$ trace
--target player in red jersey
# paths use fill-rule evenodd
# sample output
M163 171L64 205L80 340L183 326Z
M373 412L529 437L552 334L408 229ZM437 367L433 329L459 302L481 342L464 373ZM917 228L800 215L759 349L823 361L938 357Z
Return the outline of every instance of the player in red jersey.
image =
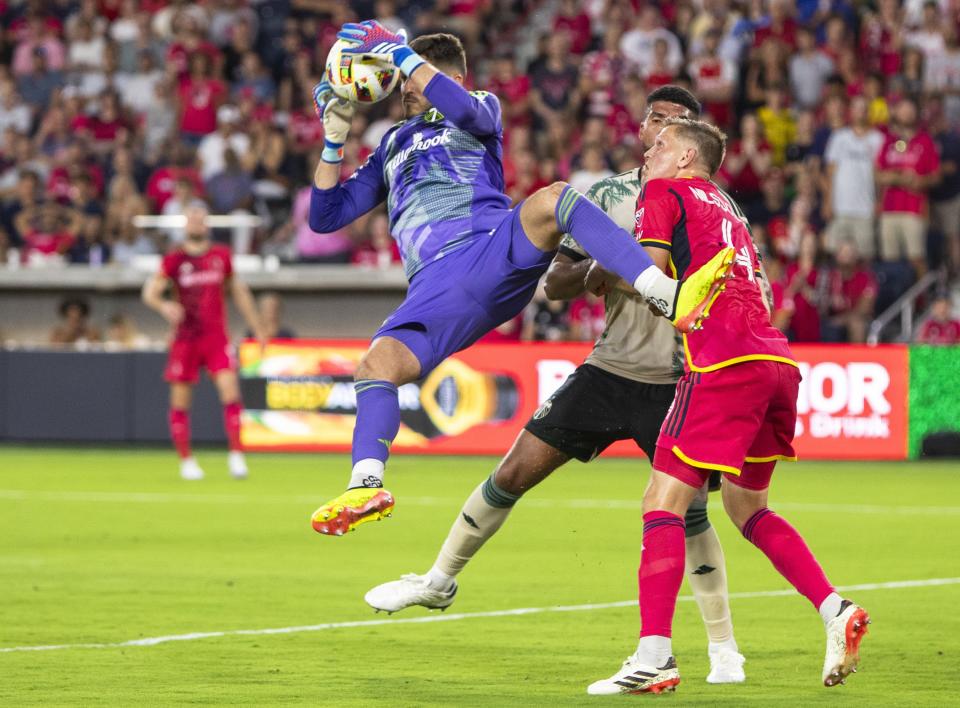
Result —
M172 440L181 459L181 477L190 480L203 479L203 472L191 453L189 411L192 399L192 390L197 381L200 367L204 367L215 383L222 403L229 448L228 464L231 475L238 479L246 478L248 472L240 441L240 421L242 406L232 349L227 330L225 292L229 291L238 309L251 330L262 343L267 341L249 287L233 274L230 249L211 242L206 220L207 212L204 207L196 206L186 210L185 242L163 258L160 270L145 283L142 294L144 303L165 318L174 330L165 376L171 387L169 422ZM164 299L164 293L172 282L174 299Z
M644 174L647 181L637 203L636 237L660 266L677 277L702 265L724 247L733 247L737 255L723 290L713 299L702 327L684 335L685 371L658 438L651 479L643 498L644 525L639 582L641 629L639 646L617 673L588 687L589 694L658 692L672 690L680 680L670 641L675 606L684 572L684 513L713 469L724 473L722 490L724 506L732 521L772 562L776 569L821 612L828 637L822 680L826 686L838 685L857 667L859 644L870 618L862 608L838 595L801 536L788 522L767 508L767 491L776 460L796 460L793 445L800 374L784 336L771 324L759 283L760 262L745 218L732 200L710 180L724 159L725 135L715 127L698 121L671 119L646 154Z

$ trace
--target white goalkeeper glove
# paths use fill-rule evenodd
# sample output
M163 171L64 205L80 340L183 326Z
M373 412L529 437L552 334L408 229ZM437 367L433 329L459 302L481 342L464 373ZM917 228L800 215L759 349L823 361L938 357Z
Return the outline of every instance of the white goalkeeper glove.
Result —
M355 105L336 96L326 80L314 87L313 94L314 106L318 116L321 120L324 128L324 147L321 159L334 165L343 161L343 146L348 136L355 110Z

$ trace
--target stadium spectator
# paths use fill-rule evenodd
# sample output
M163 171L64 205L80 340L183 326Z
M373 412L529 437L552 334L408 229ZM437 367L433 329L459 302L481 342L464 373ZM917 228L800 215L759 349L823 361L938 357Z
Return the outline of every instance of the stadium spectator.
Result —
M349 263L353 244L347 226L333 233L317 233L310 229L308 222L311 188L305 186L296 195L289 221L281 227L281 240L288 240L292 235L298 260L308 263Z
M189 76L181 80L178 89L179 105L179 128L183 139L192 145L197 145L203 137L216 129L216 113L219 106L227 98L227 89L223 81L213 77L209 55L201 51L189 55Z
M38 58L42 60L43 68L52 72L61 72L65 67L66 52L63 44L50 27L45 22L42 14L36 13L28 16L26 30L14 50L11 65L13 74L22 80L29 76L37 74Z
M10 128L21 134L28 134L33 121L33 115L29 106L21 100L16 88L16 84L10 78L4 78L0 83L0 134Z
M275 292L264 292L257 298L257 305L260 316L260 321L264 331L263 335L267 340L280 339L295 339L296 335L293 329L283 323L283 302L279 294ZM252 338L256 336L252 331L248 330L245 337Z
M240 114L236 107L232 105L226 104L219 107L217 111L217 130L201 138L197 151L201 177L205 182L224 169L225 165L225 153L227 149L232 149L236 156L244 156L250 151L250 139L239 124Z
M749 214L754 206L761 200L761 186L772 166L773 160L772 149L764 138L762 125L754 113L747 113L740 121L739 138L729 144L719 178L728 185L732 195Z
M149 348L151 343L147 336L139 332L131 316L123 312L116 312L109 319L103 342L105 347L109 350L141 350Z
M89 175L81 173L74 176L71 181L69 197L76 224L75 241L70 248L68 255L70 263L87 263L93 265L101 265L109 262L109 247L104 241L104 233L103 229L104 213L100 200L96 198L93 184Z
M678 38L661 24L662 17L658 8L652 4L646 4L639 13L634 27L623 34L620 43L620 50L629 67L636 71L643 71L654 62L656 40L663 40L666 44L667 65L672 72L677 72L683 67L683 52Z
M771 84L766 88L764 104L759 107L756 112L757 117L763 127L763 133L771 148L772 164L780 167L786 162L786 147L796 139L796 125L794 117L787 105L787 93L786 86L782 84Z
M704 118L710 118L717 125L725 129L730 126L732 115L732 101L736 88L736 67L733 61L720 56L719 52L722 35L718 29L711 29L703 35L702 49L699 54L686 68L693 82L693 90L703 105Z
M49 339L51 344L70 345L88 344L100 341L100 332L96 327L90 324L89 320L91 309L87 299L80 297L72 296L64 299L60 304L58 309L60 321L51 331Z
M897 261L904 255L911 263L918 278L926 272L927 191L936 183L940 165L935 146L929 135L919 126L916 102L909 98L901 98L894 108L892 128L878 154L876 181L882 191L880 222L880 258L884 261Z
M206 208L205 202L199 197L194 184L189 178L183 177L176 179L171 196L164 204L161 214L165 216L183 216L189 208ZM185 232L182 226L166 228L165 230L169 244L179 244L185 239Z
M960 344L960 322L952 314L952 304L949 296L944 294L937 297L931 305L929 318L924 322L916 336L916 341L923 344L940 345L955 345Z
M80 215L54 201L49 201L19 212L14 219L15 228L21 236L23 244L22 259L24 263L41 262L51 257L63 257L76 242L77 236L81 228Z
M25 169L20 172L13 194L13 198L2 204L2 210L0 210L0 225L8 235L10 245L17 248L22 246L24 239L24 234L18 227L17 216L24 212L34 212L39 206L41 202L40 182L37 175L32 171Z
M582 193L586 193L594 183L614 174L606 164L603 150L598 144L586 144L580 154L580 166L570 174L569 184Z
M874 166L884 141L883 135L869 125L867 100L861 96L851 99L849 125L833 132L826 146L823 215L828 224L825 246L829 252L834 252L842 241L852 240L863 257L870 262L876 253L874 224L875 204Z
M559 33L548 36L545 59L533 70L531 78L531 106L540 126L548 128L556 124L566 122L572 117L579 100L579 93L577 89L579 74L569 55L568 39L565 34Z
M877 293L877 283L873 274L862 264L854 242L846 241L841 243L835 254L835 264L827 273L827 317L822 326L822 341L861 343L865 342L869 323L873 316L873 311Z
M827 279L818 266L817 240L814 234L808 234L801 240L797 260L788 266L786 272L786 286L784 290L784 300L793 302L793 314L790 325L789 336L791 342L819 342L821 337L820 316L821 303Z
M36 111L44 110L49 104L54 93L64 85L64 78L61 72L51 68L47 58L47 49L38 46L31 51L29 67L23 72L15 72L18 76L18 91L23 100Z
M818 107L827 78L834 72L834 63L828 55L817 47L814 32L806 28L800 28L797 32L797 52L793 54L789 62L789 72L792 94L798 106L803 109L813 109Z
M164 206L173 194L175 182L179 179L188 179L193 185L196 194L202 193L202 181L199 171L194 167L195 158L193 150L183 142L173 141L170 145L170 155L166 156L170 163L159 165L151 174L147 183L145 193L152 205L155 213L162 213Z
M944 236L943 260L951 275L956 276L960 271L960 135L955 124L950 123L942 106L936 112L930 123L930 130L940 158L940 181L930 190L931 224Z
M568 34L570 51L575 54L582 55L589 49L592 39L591 21L589 15L582 9L582 3L577 0L561 0L557 14L554 19L553 28L554 33L564 33Z

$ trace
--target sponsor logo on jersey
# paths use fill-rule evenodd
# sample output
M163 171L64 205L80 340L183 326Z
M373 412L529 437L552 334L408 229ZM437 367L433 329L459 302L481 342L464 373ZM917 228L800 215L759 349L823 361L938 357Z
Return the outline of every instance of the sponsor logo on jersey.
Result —
M440 133L426 140L423 139L423 135L420 131L413 135L412 144L399 152L387 163L387 171L392 174L399 166L403 162L415 152L425 151L431 148L448 144L451 140L450 129L445 129Z

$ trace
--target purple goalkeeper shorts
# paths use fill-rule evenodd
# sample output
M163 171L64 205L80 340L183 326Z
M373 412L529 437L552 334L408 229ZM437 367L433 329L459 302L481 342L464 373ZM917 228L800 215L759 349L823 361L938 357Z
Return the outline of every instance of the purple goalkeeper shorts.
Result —
M400 341L410 349L420 362L423 377L450 355L469 346L490 330L519 314L533 296L538 282L552 260L555 252L542 252L529 241L521 225L519 205L511 210L504 210L501 224L487 234L480 235L468 245L426 266L414 276L404 302L386 319L374 337L389 336Z

